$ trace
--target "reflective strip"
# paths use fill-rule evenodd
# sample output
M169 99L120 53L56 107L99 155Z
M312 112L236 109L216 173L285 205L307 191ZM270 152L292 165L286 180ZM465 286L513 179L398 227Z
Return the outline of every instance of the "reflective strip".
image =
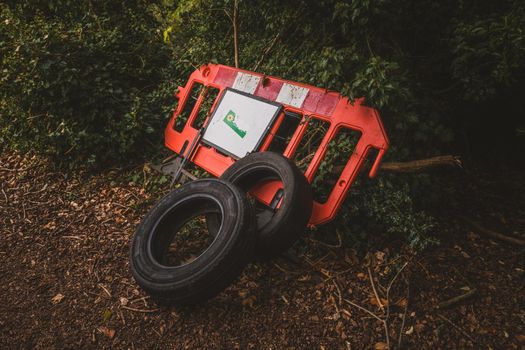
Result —
M232 88L251 94L253 94L255 91L258 85L261 78L260 76L251 75L246 73L238 72L237 74L233 85Z
M310 89L302 87L286 83L284 83L275 101L278 102L290 105L294 107L300 108L304 102L305 99Z

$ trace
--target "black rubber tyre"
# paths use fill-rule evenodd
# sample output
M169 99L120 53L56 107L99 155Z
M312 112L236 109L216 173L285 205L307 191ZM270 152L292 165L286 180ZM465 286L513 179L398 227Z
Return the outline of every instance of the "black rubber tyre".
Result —
M282 200L279 208L274 210L256 201L257 231L256 255L260 258L268 258L279 255L293 245L305 231L312 212L313 200L311 187L304 175L294 163L280 154L272 152L258 152L249 155L239 160L232 165L221 175L220 179L231 182L247 192L256 185L269 180L280 180L283 184ZM210 233L216 231L219 226L218 220L210 216L206 219Z
M234 185L218 179L204 179L188 183L162 198L151 210L141 222L132 240L130 264L132 274L138 284L158 302L164 304L186 305L201 302L218 294L236 279L253 256L256 234L255 216L253 206L245 194ZM219 228L212 238L213 242L194 261L178 266L167 266L166 257L170 244L179 230L192 219L202 215L219 218Z

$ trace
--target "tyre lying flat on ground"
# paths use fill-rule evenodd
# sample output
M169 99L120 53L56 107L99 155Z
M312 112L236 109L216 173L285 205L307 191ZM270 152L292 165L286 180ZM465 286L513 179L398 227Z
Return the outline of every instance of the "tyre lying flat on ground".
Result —
M234 281L253 257L256 232L254 208L244 193L233 184L217 179L204 179L191 182L166 195L150 210L137 229L132 241L131 250L131 271L137 283L159 303L180 305L201 302L218 294ZM186 235L189 239L182 239L184 245L201 238L210 243L196 253L195 249L191 250L190 258L180 256L183 247L179 244L171 248L179 235ZM196 219L202 223L205 217L213 217L219 224L218 230L211 235L205 230L197 230L194 226L186 227ZM171 250L180 255L174 258Z
M259 184L273 180L282 181L282 189L279 207L273 209L257 201L255 205L257 220L257 237L256 254L261 258L267 258L278 255L292 246L301 236L306 228L312 212L313 198L311 187L304 175L292 161L280 154L272 152L260 152L250 154L231 165L220 177L224 181L231 182L247 192ZM214 216L208 216L207 221L210 232L215 232L219 229L220 223Z

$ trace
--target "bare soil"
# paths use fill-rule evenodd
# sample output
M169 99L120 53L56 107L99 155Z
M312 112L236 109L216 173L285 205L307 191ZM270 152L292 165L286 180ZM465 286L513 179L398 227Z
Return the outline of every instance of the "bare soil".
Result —
M389 342L391 349L525 349L525 247L495 240L481 234L455 216L459 212L494 230L523 239L525 231L525 182L522 174L508 175L501 179L469 177L450 180L451 205L438 212L440 245L416 255L397 238L384 234L370 235L372 249L364 258L352 247L339 241L340 234L319 231L309 233L289 255L270 262L251 264L237 282L217 297L204 304L190 308L158 308L134 282L128 268L129 242L138 223L158 195L145 191L142 184L122 182L122 171L111 171L96 175L55 172L46 161L38 157L2 154L0 163L0 349L74 349L125 348L130 349L159 348L182 349L386 349Z

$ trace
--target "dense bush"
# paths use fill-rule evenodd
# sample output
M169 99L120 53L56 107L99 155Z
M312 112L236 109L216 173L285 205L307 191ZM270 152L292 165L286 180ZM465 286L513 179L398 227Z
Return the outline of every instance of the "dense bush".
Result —
M170 53L162 41L162 36L152 11L143 2L93 1L86 2L68 1L18 3L11 6L1 5L0 49L2 53L1 102L1 144L24 150L31 149L54 156L57 160L71 163L86 162L99 164L135 158L144 154L144 150L162 144L160 131L165 123L165 117L173 101L172 96L173 86L165 72L170 68Z
M522 85L524 68L524 3L517 1L492 2L466 1L461 3L424 1L349 1L324 0L291 2L269 1L256 4L246 1L239 1L239 54L241 67L333 89L351 97L366 96L368 104L379 109L393 143L387 158L400 160L435 155L448 149L454 142L454 130L471 102L495 97L504 93L503 89ZM357 230L356 221L379 223L385 231L403 233L414 246L423 247L434 240L429 235L434 221L418 209L421 197L429 204L429 192L440 192L429 187L430 181L420 177L383 176L381 183L358 181L340 215L340 221L348 231ZM233 65L232 21L234 1L182 0L171 15L171 26L164 32L171 46L189 62L218 62ZM347 144L342 141L334 152L348 154ZM329 165L320 169L321 180L333 167ZM418 192L413 190L423 182L427 184ZM484 121L476 115L478 124Z
M177 83L183 83L190 72L202 63L213 62L233 65L233 40L232 29L233 7L238 3L239 58L241 67L340 91L350 97L366 96L367 104L379 109L393 145L386 158L400 160L435 155L459 143L456 131L465 129L464 122L470 120L489 129L492 125L470 110L483 113L483 103L495 103L510 91L518 91L525 86L525 2L516 0L444 2L399 0L361 1L330 0L285 2L272 0L262 2L223 0L89 1L52 0L1 4L0 50L2 62L0 140L4 146L20 149L34 149L71 162L111 163L148 156L162 146L162 130L173 101L171 95ZM356 216L381 224L386 231L404 233L413 244L421 247L428 243L432 220L417 210L422 195L415 190L422 177L383 176L379 184L359 180L341 218L344 223L354 223ZM501 113L498 123L517 129L514 113ZM332 169L325 165L321 170L322 177ZM510 98L511 109L519 103ZM347 149L349 145L343 142L338 147Z

